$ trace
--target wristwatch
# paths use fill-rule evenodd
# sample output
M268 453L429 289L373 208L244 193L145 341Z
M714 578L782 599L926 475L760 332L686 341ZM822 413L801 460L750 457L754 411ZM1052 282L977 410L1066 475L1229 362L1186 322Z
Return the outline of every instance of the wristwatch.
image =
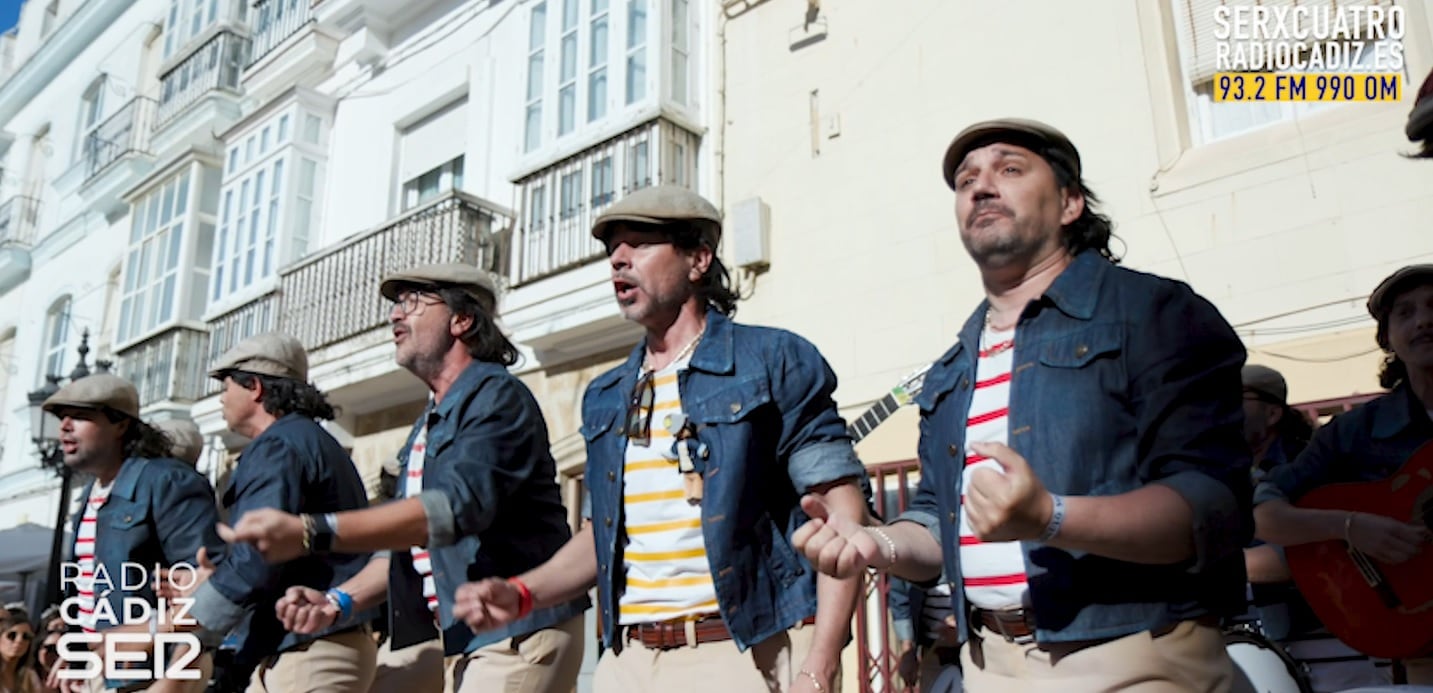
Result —
M305 516L306 542L312 554L319 555L326 555L332 552L337 530L337 522L336 515L332 513L309 515Z

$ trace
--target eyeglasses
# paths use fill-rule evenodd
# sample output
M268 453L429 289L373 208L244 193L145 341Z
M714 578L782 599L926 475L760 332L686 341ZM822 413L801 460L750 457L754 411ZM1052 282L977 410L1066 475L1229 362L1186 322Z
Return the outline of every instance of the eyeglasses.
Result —
M655 388L653 372L644 370L635 385L628 408L625 433L629 439L643 446L650 444L650 433L652 413L655 395Z
M419 310L420 306L425 307L440 304L444 302L442 299L434 295L419 291L407 291L399 295L398 299L394 302L394 306L405 316L413 314ZM422 300L425 295L434 297L431 300Z
M9 641L13 642L23 638L26 642L34 640L34 633L26 631L17 630L13 630L5 633L5 638Z

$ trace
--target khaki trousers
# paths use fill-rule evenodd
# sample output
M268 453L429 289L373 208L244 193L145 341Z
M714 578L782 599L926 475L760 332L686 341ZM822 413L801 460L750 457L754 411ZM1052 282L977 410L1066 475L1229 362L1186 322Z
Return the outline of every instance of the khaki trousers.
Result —
M264 660L252 674L247 693L352 693L365 690L371 685L376 665L376 648L368 628L364 627L314 640Z
M1017 691L1048 693L1079 691L1083 693L1125 692L1146 693L1224 693L1233 685L1233 663L1228 657L1219 628L1185 620L1157 637L1147 631L1092 645L1057 643L1049 645L1011 642L981 626L975 637L969 638L961 651L965 690L974 693Z
M807 626L776 635L740 653L732 639L664 650L649 649L637 642L625 642L620 654L608 650L599 660L593 679L593 693L710 693L755 692L784 693L789 690L814 642L815 627ZM839 678L831 690L840 690Z
M582 663L584 648L583 618L579 615L559 625L514 638L502 640L480 648L469 654L448 657L446 664L447 691L454 693L569 693L573 690ZM411 693L418 693L417 688L410 688Z
M445 686L445 664L442 646L440 640L432 640L397 650L389 649L393 639L389 638L378 648L376 672L369 693L424 693L443 690Z

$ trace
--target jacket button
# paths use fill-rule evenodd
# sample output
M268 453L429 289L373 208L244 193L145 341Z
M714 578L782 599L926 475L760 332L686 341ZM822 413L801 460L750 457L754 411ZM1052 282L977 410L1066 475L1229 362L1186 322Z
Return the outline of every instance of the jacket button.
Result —
M738 413L742 407L741 403L737 402L733 402L730 406L730 411L733 413Z
M960 448L956 445L952 443L948 445L948 452L950 456L954 457L959 456Z
M968 377L963 377L958 387L962 390L968 389L970 383Z
M1074 353L1077 358L1085 356L1089 350L1088 345L1081 345L1077 346Z
M127 523L132 521L132 516L128 515L126 515L123 520L123 521Z
M615 481L615 472L611 471L607 471L607 479L610 481Z
M610 516L605 518L604 522L607 527L611 527L613 525L613 521L611 517Z
M948 520L953 524L957 522L958 518L957 513L952 511L948 513Z

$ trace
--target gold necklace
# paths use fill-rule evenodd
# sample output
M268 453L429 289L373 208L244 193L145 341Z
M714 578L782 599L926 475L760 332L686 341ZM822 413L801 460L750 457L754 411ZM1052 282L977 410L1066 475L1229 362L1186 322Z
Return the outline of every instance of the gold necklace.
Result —
M1000 331L995 327L993 319L993 309L988 307L984 317L984 327L980 336L980 352L982 356L993 357L1013 348L1013 339L992 346L989 343L992 333Z
M679 362L691 353L704 335L705 325L703 325L702 329L680 350L674 358L669 361L667 365ZM643 369L648 372L658 370L652 367L652 356L649 351L644 359Z

